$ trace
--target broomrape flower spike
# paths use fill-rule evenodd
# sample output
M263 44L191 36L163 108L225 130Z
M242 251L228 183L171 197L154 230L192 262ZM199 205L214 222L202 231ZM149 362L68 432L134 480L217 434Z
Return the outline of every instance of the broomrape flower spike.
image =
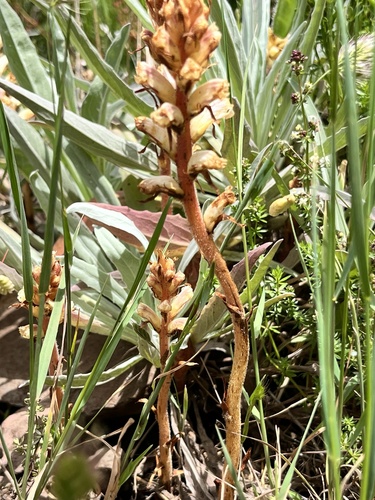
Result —
M41 330L44 337L46 333L60 283L62 275L62 267L60 263L55 257L55 251L52 256L49 285L45 296L43 312L42 326ZM32 271L32 276L34 281L31 305L34 318L39 318L40 302L40 296L39 289L41 273L41 266L35 266ZM61 406L63 395L63 391L61 387L54 387L51 392L51 406L54 419L57 416L56 413ZM57 373L57 369L59 365L59 351L56 341L52 351L48 374L54 377ZM37 337L38 325L34 324L19 327L19 332L22 337L28 339ZM30 306L25 297L24 289L22 288L18 293L18 304L14 304L15 307L21 307L29 309ZM63 320L65 312L63 307L60 319L60 324Z
M145 304L139 304L137 312L142 319L150 323L159 335L160 366L163 372L170 353L170 338L172 334L183 330L188 318L176 317L193 296L193 291L190 285L181 286L185 279L185 275L181 272L176 272L174 262L171 258L167 258L162 251L157 251L157 260L150 265L150 273L147 279L147 283L154 295L160 302L157 308L158 313ZM161 482L166 488L170 488L173 471L172 467L171 448L169 444L171 439L168 411L169 392L173 374L167 372L164 376L164 382L160 390L157 405L157 419L159 427L159 446L158 471Z
M60 262L55 258L55 254L53 252L49 286L45 296L43 317L49 318L52 312L58 288L60 283L62 272L62 268ZM40 301L39 290L39 286L41 271L41 266L33 266L32 275L34 280L32 302L33 317L38 318L39 316L39 307ZM29 305L25 298L24 289L22 288L18 293L17 297L20 304L15 304L15 307L29 308Z
M249 343L244 311L238 290L212 237L212 233L217 223L223 220L225 207L234 202L235 197L231 188L227 188L208 208L203 219L195 184L195 177L201 172L205 174L211 169L223 169L227 162L211 151L200 151L197 143L209 127L233 116L233 107L229 99L229 84L223 79L214 79L199 85L199 81L210 62L210 56L220 42L221 35L215 23L209 23L209 7L201 0L146 0L155 32L143 30L142 38L155 62L155 66L144 63L138 63L136 80L142 87L155 96L155 102L160 103L150 117L138 117L135 122L137 128L148 136L176 165L176 177L159 178L143 181L140 186L143 191L154 195L162 193L180 198L193 235L204 257L214 269L223 291L223 299L231 315L235 342L232 369L226 396L226 444L234 469L239 470L241 453L241 394L248 363ZM184 321L175 317L180 306L177 292L183 281L167 258L158 254L158 261L150 266L149 286L160 301L158 312L161 316L160 341L161 367L165 366L169 350L168 337L174 330L183 328ZM166 402L169 396L163 392L159 396L161 407L158 416L160 436L160 479L163 486L170 487L172 478L170 451L168 455L169 426ZM233 499L233 480L226 467L223 476L222 496L227 500ZM169 391L170 380L166 374L162 390ZM188 297L192 292L183 291L180 295Z

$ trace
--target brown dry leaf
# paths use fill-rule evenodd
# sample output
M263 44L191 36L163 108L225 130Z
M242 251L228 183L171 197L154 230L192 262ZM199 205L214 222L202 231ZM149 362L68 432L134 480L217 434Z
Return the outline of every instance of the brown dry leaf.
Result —
M168 254L171 256L181 256L192 239L191 231L187 222L184 218L179 215L167 215L157 246L157 248L163 248L169 241ZM137 227L142 232L146 238L150 239L160 218L160 213L147 211L138 211L125 206L116 206L100 203L93 203L93 205L109 210L119 212L129 218ZM85 217L85 221L87 225L97 224L104 227L121 240L141 250L143 250L138 239L128 233L94 219Z

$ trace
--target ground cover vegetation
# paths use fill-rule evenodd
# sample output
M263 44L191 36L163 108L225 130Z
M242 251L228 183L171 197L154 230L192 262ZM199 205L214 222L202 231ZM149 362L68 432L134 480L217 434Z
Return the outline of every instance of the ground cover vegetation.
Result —
M24 405L28 425L21 439L10 443L5 439L6 417L1 428L1 494L5 498L33 499L128 498L318 498L371 500L375 494L375 352L373 348L375 300L375 209L374 131L375 103L373 1L307 1L147 0L60 2L0 0L0 121L1 144L0 297L13 294L12 307L28 314L28 322L12 334L24 336L23 347L29 354L28 395ZM98 387L125 376L114 392L132 394L136 401L117 412L114 420L105 402L88 421L82 417ZM109 472L103 481L90 457L87 442L95 442L111 453ZM105 339L89 370L81 370L90 338L97 333ZM119 362L110 364L123 345L127 347ZM22 458L16 467L14 453Z

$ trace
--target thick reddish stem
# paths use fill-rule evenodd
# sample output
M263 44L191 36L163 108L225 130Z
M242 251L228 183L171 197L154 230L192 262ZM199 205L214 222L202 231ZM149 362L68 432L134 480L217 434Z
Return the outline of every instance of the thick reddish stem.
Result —
M187 112L187 95L182 91L177 89L177 105L180 109L185 119L184 129L178 138L176 163L177 167L179 183L184 192L183 203L185 213L191 228L192 233L204 257L210 264L214 264L216 275L224 292L226 304L231 314L234 333L234 348L233 363L225 402L227 407L226 422L226 445L235 470L239 469L241 453L241 405L242 389L247 369L249 354L249 341L243 306L236 286L230 274L225 261L219 251L211 235L207 233L194 183L188 174L187 166L192 153L192 146L189 116ZM225 500L233 498L234 491L232 487L233 479L230 474L224 473L223 477L224 485L224 496Z

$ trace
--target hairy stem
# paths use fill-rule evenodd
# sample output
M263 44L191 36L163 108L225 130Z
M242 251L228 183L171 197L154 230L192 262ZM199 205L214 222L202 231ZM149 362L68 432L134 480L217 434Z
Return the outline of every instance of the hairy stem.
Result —
M159 429L159 459L160 481L167 490L170 490L173 470L172 465L171 449L169 443L171 439L170 426L168 411L169 395L172 378L172 375L166 375L158 396L157 409L157 417ZM162 320L161 329L159 335L160 358L161 366L161 372L165 370L165 365L169 355L169 336L167 328L168 328L168 315L165 315Z
M225 402L227 410L225 417L226 421L226 445L235 470L239 468L241 453L241 403L242 389L247 369L249 354L249 341L243 306L241 302L238 290L232 278L225 261L219 251L212 237L207 231L202 215L195 186L187 171L187 166L192 153L192 145L190 127L190 120L187 110L187 95L181 91L177 90L177 105L180 109L184 117L184 129L178 137L176 165L177 164L179 183L184 192L182 203L193 235L205 259L215 266L215 273L223 290L226 304L231 314L234 334L234 351L232 368ZM233 479L226 471L223 476L224 499L229 499L233 498L234 491L232 487Z

